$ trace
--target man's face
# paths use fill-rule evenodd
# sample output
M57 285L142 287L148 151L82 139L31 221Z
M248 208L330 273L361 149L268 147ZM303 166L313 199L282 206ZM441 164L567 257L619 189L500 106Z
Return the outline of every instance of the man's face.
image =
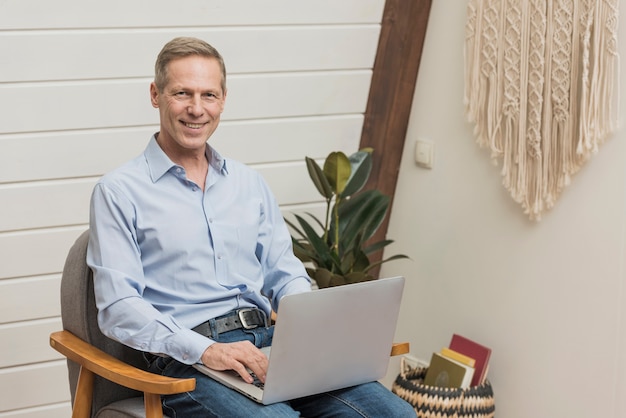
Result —
M170 157L201 151L204 153L205 143L217 128L224 107L226 92L221 89L222 76L219 64L216 59L197 56L188 56L171 61L168 65L168 82L161 93L153 82L150 87L152 106L159 109L160 119L160 133L158 139L160 145Z

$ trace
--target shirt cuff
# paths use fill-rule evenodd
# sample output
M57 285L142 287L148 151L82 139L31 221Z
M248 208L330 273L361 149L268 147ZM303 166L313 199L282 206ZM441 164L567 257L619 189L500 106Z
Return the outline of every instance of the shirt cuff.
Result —
M184 345L178 348L173 348L169 355L175 359L185 364L192 365L197 363L201 363L201 357L208 347L216 342L190 329L180 330L181 335L180 336L182 341L184 341Z

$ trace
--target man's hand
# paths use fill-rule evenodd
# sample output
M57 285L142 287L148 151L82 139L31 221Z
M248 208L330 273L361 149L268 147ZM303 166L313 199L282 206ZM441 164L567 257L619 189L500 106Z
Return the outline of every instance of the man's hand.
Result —
M248 371L248 369L252 371L263 384L264 384L268 365L268 357L249 341L240 341L231 343L215 343L206 349L201 358L203 364L208 367L215 370L235 370L247 383L253 383L254 379Z

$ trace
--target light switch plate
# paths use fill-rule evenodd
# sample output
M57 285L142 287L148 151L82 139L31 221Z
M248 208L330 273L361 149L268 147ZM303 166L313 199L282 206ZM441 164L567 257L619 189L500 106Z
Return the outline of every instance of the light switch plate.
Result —
M415 161L419 166L431 169L433 165L434 153L434 146L433 142L429 141L421 140L416 141L415 154Z

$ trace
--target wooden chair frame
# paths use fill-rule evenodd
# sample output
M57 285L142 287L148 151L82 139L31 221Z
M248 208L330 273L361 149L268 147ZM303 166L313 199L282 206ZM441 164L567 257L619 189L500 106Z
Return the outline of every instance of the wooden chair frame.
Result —
M144 402L146 413L146 418L163 418L160 396L191 391L195 390L195 379L191 378L180 379L167 377L155 374L142 370L123 362L80 339L68 331L53 332L50 336L50 346L65 356L80 365L80 370L73 407L72 418L91 418L91 412L94 380L95 374L115 383L144 393Z
M94 376L98 375L115 383L144 393L144 402L146 413L146 418L163 418L160 395L174 394L195 390L195 378L171 378L151 373L137 368L121 361L77 337L67 330L51 333L50 338L50 346L65 356L80 365L80 370L73 407L72 418L90 418L91 412L94 382ZM409 343L393 343L390 355L394 356L409 353Z

